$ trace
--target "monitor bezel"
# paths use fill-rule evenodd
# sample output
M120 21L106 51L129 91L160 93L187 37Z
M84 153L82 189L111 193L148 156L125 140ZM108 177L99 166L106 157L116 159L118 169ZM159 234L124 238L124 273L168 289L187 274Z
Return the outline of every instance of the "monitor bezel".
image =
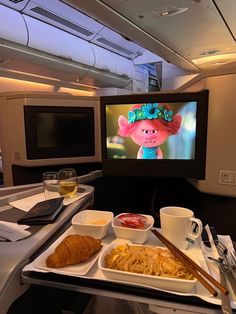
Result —
M181 92L177 93L169 92L162 93L164 92L141 94L118 95L112 96L103 96L100 98L101 120L102 169L104 175L126 176L157 177L171 177L205 179L206 161L207 133L208 109L208 101L209 93L207 89L199 92ZM106 105L132 104L139 103L166 102L186 102L189 101L197 101L196 122L196 136L195 159L189 160L172 160L160 159L156 160L140 159L107 159L106 140Z
M62 106L32 106L28 105L24 107L24 118L25 132L26 152L27 160L45 159L85 157L91 157L95 156L95 134L94 111L94 107ZM37 147L37 130L36 117L37 113L65 113L88 114L89 124L91 128L90 136L91 144L90 152L86 154L81 153L81 145L79 144L72 147Z

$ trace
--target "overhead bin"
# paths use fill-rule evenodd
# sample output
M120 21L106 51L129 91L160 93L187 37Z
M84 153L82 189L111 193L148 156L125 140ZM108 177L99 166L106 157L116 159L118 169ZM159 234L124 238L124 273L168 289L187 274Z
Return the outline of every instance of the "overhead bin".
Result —
M125 87L130 83L133 76L133 62L101 47L99 47L69 33L34 18L13 10L3 5L0 11L0 17L2 26L0 29L0 55L5 58L4 66L5 72L9 69L14 70L13 66L17 64L17 72L36 74L47 77L57 78L63 80L74 82L78 82L98 87L116 87L120 88ZM63 75L66 71L71 75ZM36 66L40 67L37 70Z
M123 88L127 86L131 83L132 80L130 78L126 77L125 78L113 73L108 72L104 72L100 70L95 68L91 68L90 70L84 77L80 82L82 84L91 85L102 88L107 87L112 87Z
M116 61L117 67L116 74L121 76L121 77L133 79L134 77L134 66L132 61L121 56L116 54L114 54L114 57Z
M84 40L66 32L28 16L24 15L28 27L29 37L28 46L67 60L73 61L79 64L86 66L85 70L82 74L80 73L79 78L81 83L90 84L103 87L108 86L123 87L129 84L131 78L133 78L133 65L132 61L117 55L101 47L92 44ZM45 33L47 36L45 41Z
M133 42L116 32L108 28L101 23L69 5L63 1L34 0L30 0L21 13L28 15L65 31L95 44L108 50L119 54L127 58L132 59L143 52L145 48L142 48Z
M29 35L29 39L28 46L32 48L37 49L49 53L67 60L78 62L88 66L93 66L95 61L94 54L92 49L89 43L73 35L56 28L52 26L35 19L31 17L24 15L27 24Z
M94 67L101 70L102 71L107 72L116 73L117 67L116 61L113 53L96 45L90 44L94 52L95 58L95 62Z
M67 5L61 1L37 0L34 1L30 0L27 4L23 10L22 13L30 16L70 33L80 37L86 40L90 41L104 26L98 22L68 5Z
M142 53L145 49L140 47L135 43L129 40L120 34L106 27L105 27L90 41L93 43L111 51L112 51L129 59L133 59Z
M2 4L12 8L15 10L21 11L26 5L27 4L29 0L17 0L19 1L15 0L0 0L0 4Z
M95 62L94 67L90 69L90 70L84 78L83 81L87 84L91 84L91 83L95 84L99 87L104 87L106 84L106 87L120 87L118 88L126 87L131 81L133 77L133 62L125 58L118 56L114 53L96 45L91 44L92 49L94 50L95 58ZM125 68L123 68L122 61L126 62L125 63Z
M28 36L27 29L25 22L21 14L17 11L15 11L3 5L0 5L0 19L1 23L0 32L0 37L1 39L5 39L19 44L26 45L28 40Z

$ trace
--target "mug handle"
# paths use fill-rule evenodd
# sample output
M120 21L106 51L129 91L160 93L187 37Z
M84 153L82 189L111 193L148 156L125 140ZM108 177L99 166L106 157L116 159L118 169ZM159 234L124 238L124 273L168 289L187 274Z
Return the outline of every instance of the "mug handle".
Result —
M197 232L194 232L192 229L192 232L187 235L186 240L191 243L193 244L198 237L202 234L203 228L201 220L197 219L198 218L191 217L189 220L197 224L198 228Z

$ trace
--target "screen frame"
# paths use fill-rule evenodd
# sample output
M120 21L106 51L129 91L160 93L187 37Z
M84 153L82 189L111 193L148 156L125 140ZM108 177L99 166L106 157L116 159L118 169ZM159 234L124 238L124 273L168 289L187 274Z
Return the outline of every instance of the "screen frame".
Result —
M126 176L157 177L171 177L186 178L205 179L207 137L208 105L209 91L207 90L196 92L164 92L141 94L118 95L112 96L102 96L100 99L101 121L101 137L102 159L102 170L104 175ZM139 103L166 102L186 102L189 101L197 101L196 122L196 136L195 159L189 160L180 160L160 159L156 160L142 159L107 159L106 140L106 105L132 104Z
M24 116L25 134L26 152L27 160L44 159L66 158L81 157L93 157L95 154L95 135L94 112L94 108L92 107L61 106L34 106L28 105L24 107ZM38 139L37 138L37 128L36 117L37 113L70 113L83 114L87 113L89 118L89 123L91 127L91 133L90 131L91 141L91 153L85 154L80 153L80 147L79 145L71 147L41 147L37 146Z

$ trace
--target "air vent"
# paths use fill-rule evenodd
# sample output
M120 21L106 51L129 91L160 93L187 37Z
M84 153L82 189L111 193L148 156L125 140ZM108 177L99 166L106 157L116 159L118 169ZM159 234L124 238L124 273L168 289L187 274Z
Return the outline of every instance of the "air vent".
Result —
M14 3L16 4L21 2L25 0L9 0L9 2Z
M97 41L102 44L106 46L106 47L109 46L111 48L115 49L115 50L120 52L121 54L125 54L131 56L133 55L133 52L118 45L102 37L101 37L96 40Z
M31 9L31 11L32 11L55 22L56 22L73 30L86 36L90 36L94 33L90 31L75 24L53 13L43 8L38 6Z

